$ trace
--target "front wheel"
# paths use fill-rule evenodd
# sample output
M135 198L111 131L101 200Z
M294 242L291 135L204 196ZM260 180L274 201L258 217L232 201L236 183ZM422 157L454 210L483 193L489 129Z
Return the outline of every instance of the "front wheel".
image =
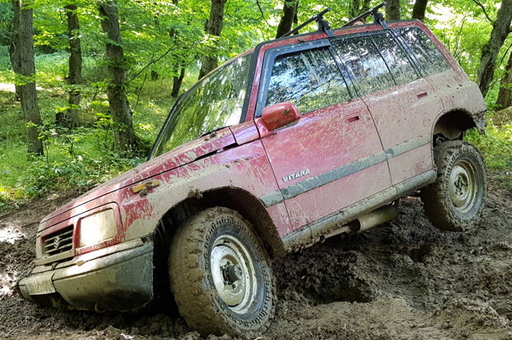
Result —
M176 300L180 313L190 327L198 331L204 336L211 333L218 334L227 333L241 335L261 334L268 328L275 309L275 285L268 256L258 238L252 231L249 223L236 212L227 208L215 207L198 213L180 227L171 244L169 262L171 290Z
M471 229L478 221L483 211L486 188L486 178L485 165L482 157L478 150L471 144L461 141L448 141L435 147L434 152L435 161L438 168L437 181L422 189L421 196L427 215L434 226L440 229L452 231L465 231Z

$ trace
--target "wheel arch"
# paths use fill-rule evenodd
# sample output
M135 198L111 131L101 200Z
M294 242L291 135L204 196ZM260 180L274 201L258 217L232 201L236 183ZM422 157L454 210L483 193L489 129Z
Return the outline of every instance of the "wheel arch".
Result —
M189 218L198 212L207 208L218 206L229 208L238 212L251 223L254 232L262 241L270 256L275 257L280 256L286 253L284 244L274 225L273 221L261 201L249 192L240 188L232 187L221 187L201 192L195 192L169 209L161 218L155 231L155 247L159 246L158 238L165 238L169 240L176 229Z
M445 139L450 140L462 139L462 134L463 132L476 127L480 133L484 133L485 123L485 112L482 114L474 115L463 109L457 109L442 114L438 116L434 125L432 135L434 138L434 143L436 138L440 136Z

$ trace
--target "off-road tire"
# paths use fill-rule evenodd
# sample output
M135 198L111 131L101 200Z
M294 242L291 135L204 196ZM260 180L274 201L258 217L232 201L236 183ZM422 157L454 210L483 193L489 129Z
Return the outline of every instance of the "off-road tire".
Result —
M442 230L455 231L468 231L477 224L481 216L484 206L486 191L486 172L483 158L478 150L471 144L461 141L447 141L434 148L434 155L438 173L436 181L421 190L421 198L424 203L425 212L434 226Z
M190 327L204 336L210 334L259 335L268 329L275 310L275 280L271 270L269 257L260 240L250 228L250 223L234 210L216 206L200 212L191 218L179 228L172 240L169 257L169 265L170 285L181 315ZM220 274L225 279L227 274L226 265L220 267L220 263L226 263L226 259L233 264L239 262L237 273L239 280L224 281L224 286L218 289ZM231 293L239 290L237 284L248 289L239 305L228 305L227 300L233 302ZM238 299L242 294L234 295ZM233 282L226 286L226 282ZM244 297L248 294L249 298Z

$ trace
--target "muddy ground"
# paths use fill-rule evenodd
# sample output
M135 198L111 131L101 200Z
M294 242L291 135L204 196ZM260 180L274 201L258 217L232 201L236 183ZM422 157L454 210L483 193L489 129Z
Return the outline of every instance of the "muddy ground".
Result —
M273 267L277 278L279 300L274 321L269 331L258 339L372 339L512 339L512 186L512 173L490 174L488 200L482 223L474 231L463 233L442 232L433 228L423 213L421 202L415 196L401 200L399 219L361 234L333 238L323 243L276 261ZM34 254L34 238L38 220L71 197L48 197L11 213L0 217L0 338L15 339L189 339L200 339L199 335L191 331L181 318L165 313L128 315L124 314L99 314L67 310L63 308L40 307L22 300L15 286L20 277L30 270ZM211 336L207 339L232 339L227 336L221 337Z

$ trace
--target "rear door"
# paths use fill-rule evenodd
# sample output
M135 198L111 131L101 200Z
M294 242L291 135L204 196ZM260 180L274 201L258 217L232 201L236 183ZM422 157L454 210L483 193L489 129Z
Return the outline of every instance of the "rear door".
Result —
M392 183L396 184L432 169L433 163L431 148L432 128L435 118L443 109L442 102L434 92L431 85L423 78L414 66L403 45L394 38L391 31L387 30L371 34L338 38L333 43L334 48L346 63L351 76L355 82L359 93L372 114L384 148L388 156Z
M262 138L262 142L265 148L276 177L280 192L263 200L269 205L284 200L290 216L292 226L291 231L328 215L389 187L391 183L385 155L374 123L365 103L351 92L346 80L341 72L342 68L336 63L328 39L310 44L283 47L267 51L264 63L264 69L256 113L256 117L261 116L263 108L277 103L292 102L302 114L297 123L279 129L272 135Z

